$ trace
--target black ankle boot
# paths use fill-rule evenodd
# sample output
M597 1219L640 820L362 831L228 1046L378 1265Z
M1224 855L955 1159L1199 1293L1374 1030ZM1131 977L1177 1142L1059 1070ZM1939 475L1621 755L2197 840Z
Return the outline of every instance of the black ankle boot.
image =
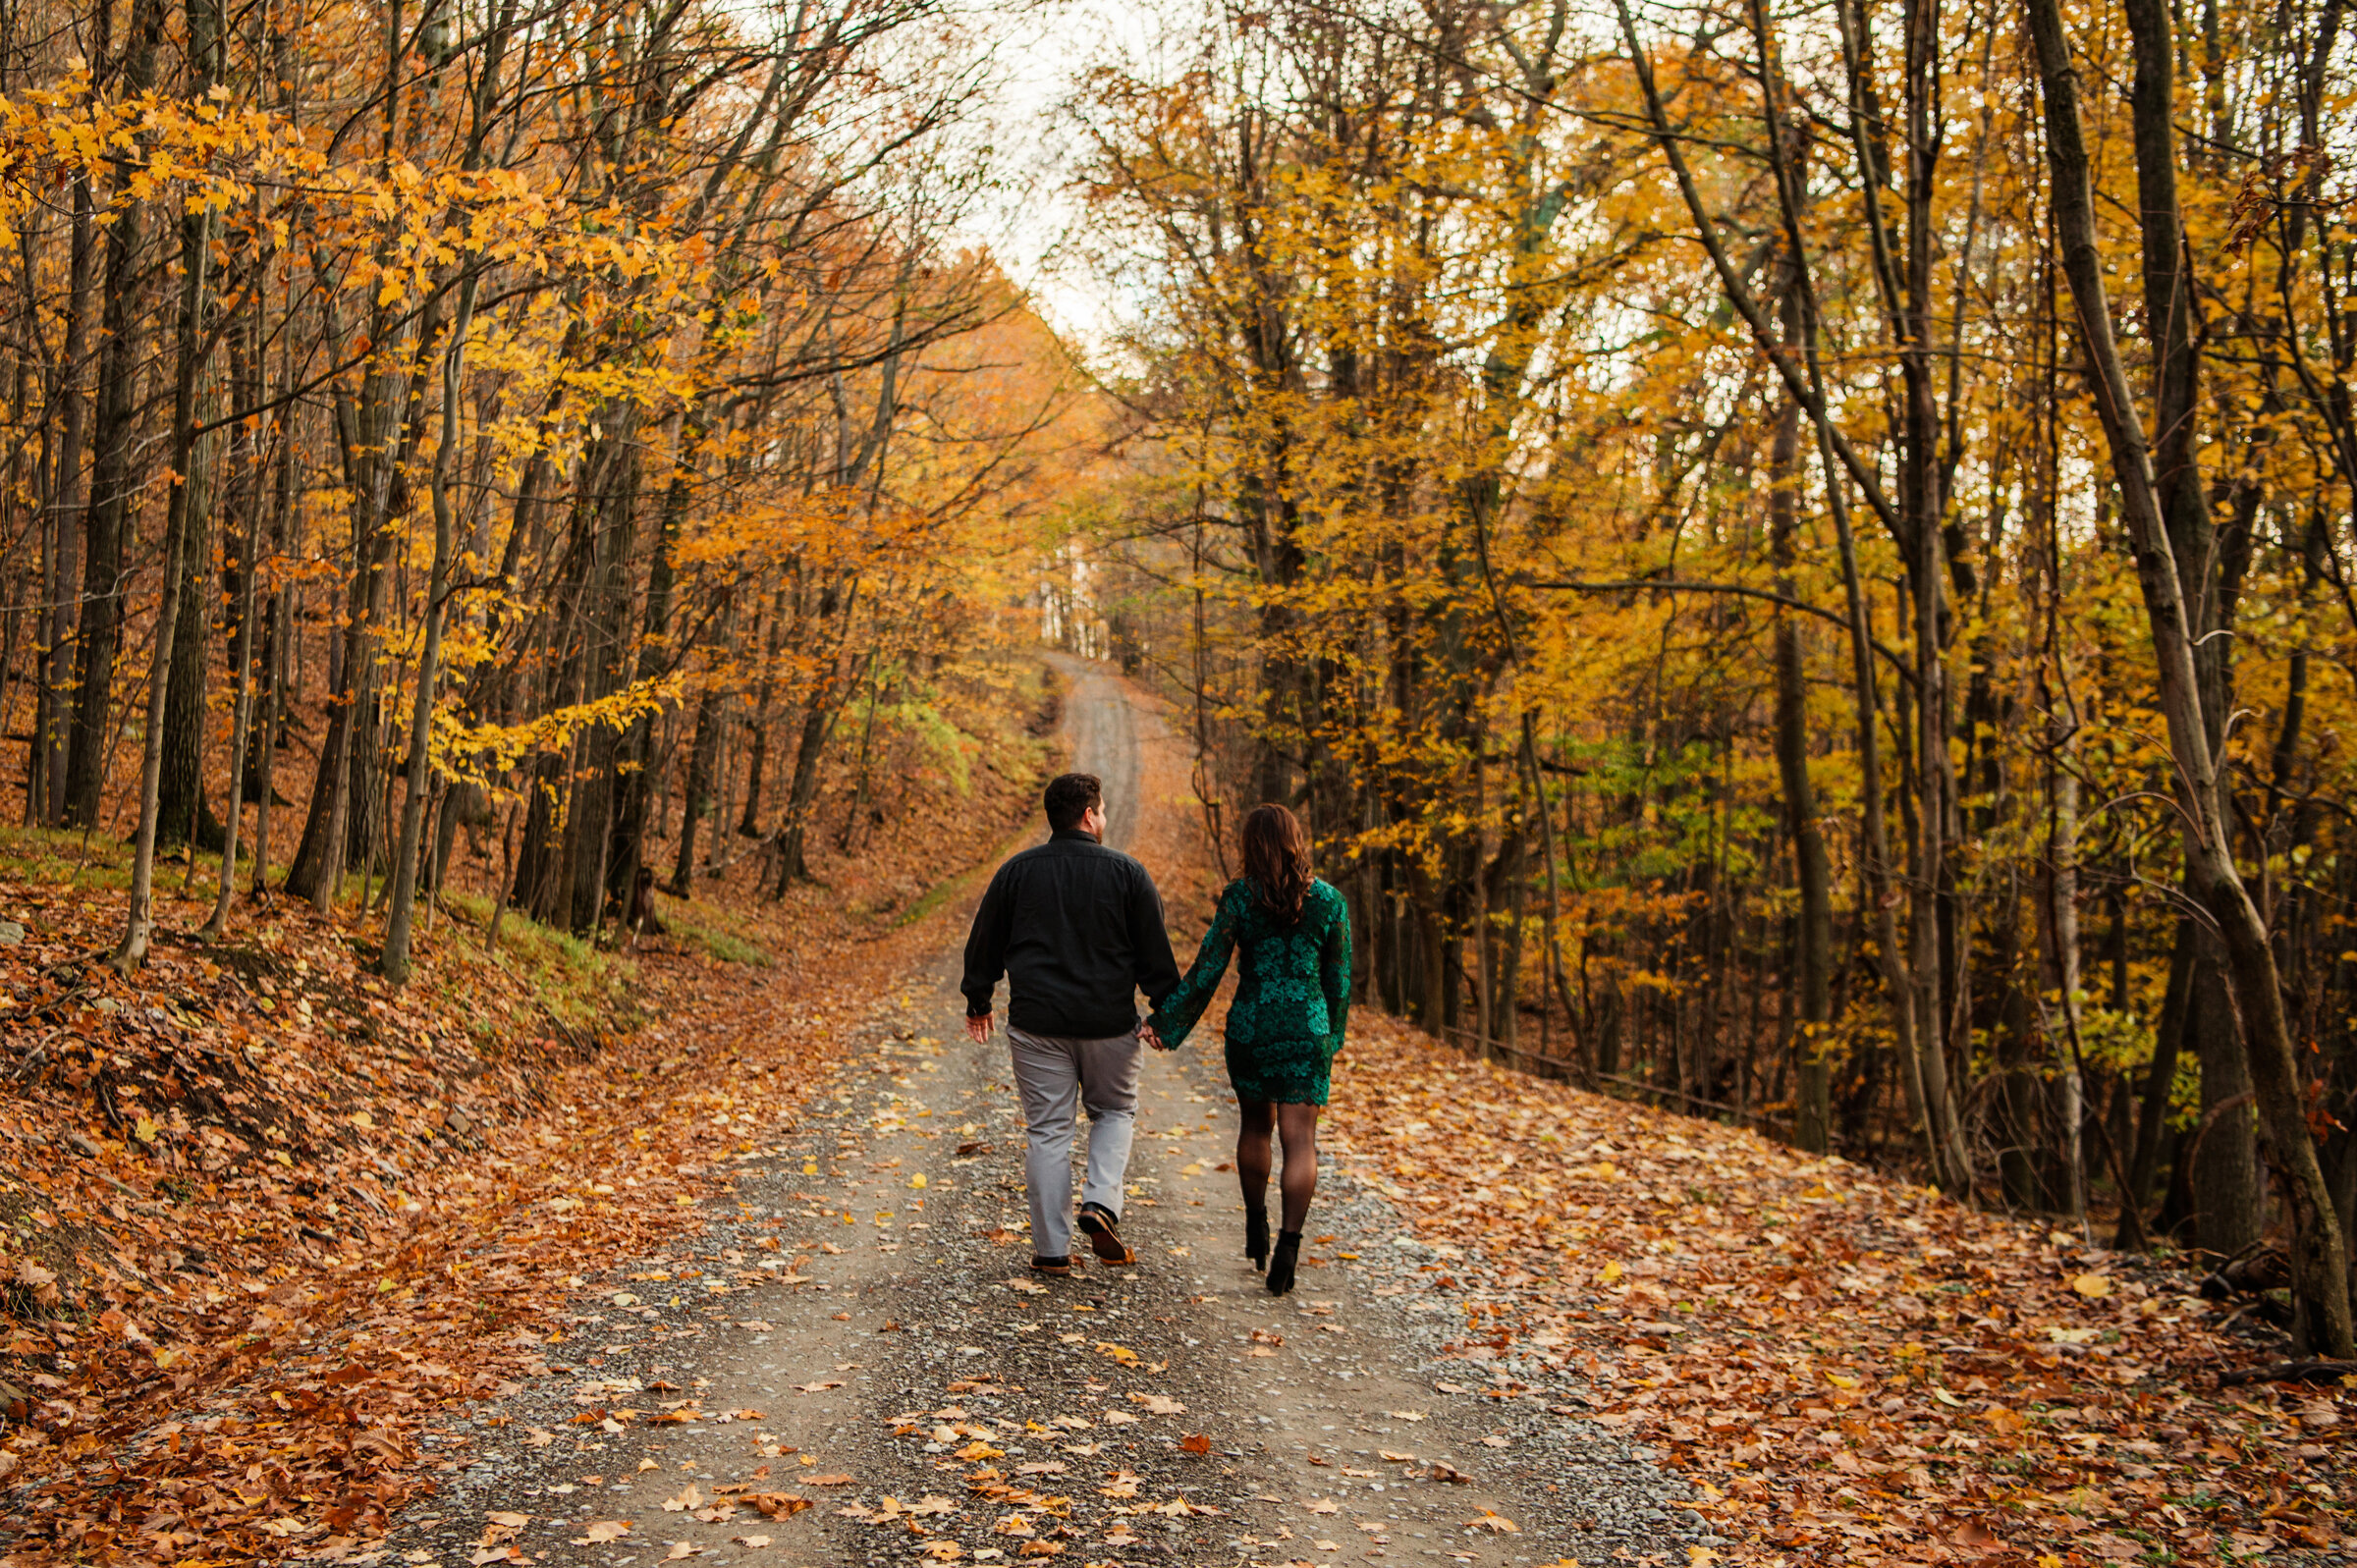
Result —
M1244 1252L1257 1271L1264 1267L1270 1250L1270 1228L1265 1207L1254 1207L1247 1210Z
M1296 1262L1302 1234L1297 1231L1281 1231L1278 1236L1268 1265L1266 1285L1270 1294L1277 1295L1288 1293L1294 1285Z

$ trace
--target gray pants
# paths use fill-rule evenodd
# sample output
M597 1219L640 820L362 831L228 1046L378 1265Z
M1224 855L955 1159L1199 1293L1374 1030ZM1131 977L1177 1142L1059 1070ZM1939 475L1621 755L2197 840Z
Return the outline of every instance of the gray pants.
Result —
M1132 1143L1142 1047L1136 1032L1099 1040L1037 1036L1009 1027L1014 1074L1026 1123L1026 1172L1034 1257L1049 1258L1069 1256L1073 1214L1070 1160L1078 1108L1084 1105L1091 1122L1082 1201L1099 1204L1118 1217L1123 1212L1124 1176Z

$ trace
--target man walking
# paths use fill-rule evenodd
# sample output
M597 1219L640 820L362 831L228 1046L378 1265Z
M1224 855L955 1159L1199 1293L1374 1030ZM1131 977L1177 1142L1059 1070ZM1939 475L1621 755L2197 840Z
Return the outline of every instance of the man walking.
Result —
M1027 1126L1026 1168L1035 1270L1060 1276L1071 1273L1071 1155L1078 1107L1085 1106L1091 1123L1079 1223L1099 1261L1115 1266L1135 1261L1119 1228L1134 1124L1142 1043L1136 991L1158 1004L1179 982L1155 883L1137 860L1101 844L1106 814L1099 778L1068 773L1049 783L1043 799L1052 838L1003 864L984 894L965 949L963 980L967 1034L979 1044L992 1038L994 989L1003 973L1011 985L1008 1031L1016 1085Z

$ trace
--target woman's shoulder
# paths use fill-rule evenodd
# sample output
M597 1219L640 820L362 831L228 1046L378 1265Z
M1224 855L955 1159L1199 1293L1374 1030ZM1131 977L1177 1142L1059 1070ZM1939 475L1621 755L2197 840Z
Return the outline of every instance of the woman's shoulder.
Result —
M1321 878L1312 880L1307 895L1307 901L1321 906L1337 915L1347 914L1347 897L1332 884Z

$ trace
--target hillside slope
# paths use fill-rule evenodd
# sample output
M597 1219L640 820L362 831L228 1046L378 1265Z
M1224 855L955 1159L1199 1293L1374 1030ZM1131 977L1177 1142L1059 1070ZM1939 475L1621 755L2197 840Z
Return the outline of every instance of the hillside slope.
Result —
M1025 662L974 712L957 764L900 776L888 812L866 811L853 832L816 834L815 881L768 901L758 852L700 884L696 899L659 901L668 934L597 947L507 913L489 949L484 903L457 895L421 931L412 984L397 992L371 972L375 922L356 907L241 906L228 942L194 939L212 901L211 867L159 888L157 949L130 982L101 962L123 920L121 850L52 835L0 838L0 1550L11 1564L52 1559L195 1561L266 1558L339 1533L356 1538L432 1484L414 1440L439 1410L491 1393L536 1363L549 1310L584 1264L686 1223L747 1125L784 1116L831 1057L829 1024L903 957L924 891L985 861L1034 806L1038 780L1054 761L1054 686Z

